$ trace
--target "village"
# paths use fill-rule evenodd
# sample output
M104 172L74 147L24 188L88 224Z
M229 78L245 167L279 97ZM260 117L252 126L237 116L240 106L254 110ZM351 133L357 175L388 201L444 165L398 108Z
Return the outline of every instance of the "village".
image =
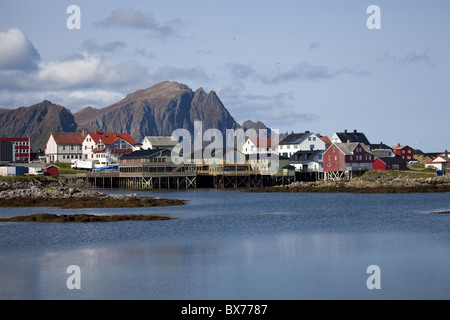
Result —
M180 163L174 161L172 152L179 142L169 136L147 136L139 143L129 133L73 132L52 132L48 138L45 148L41 154L30 152L30 138L0 138L0 176L46 175L65 175L73 177L88 186L107 188L147 189L205 187L223 188L234 187L260 187L270 185L288 184L298 181L349 180L371 170L391 170L395 171L420 170L434 173L438 176L450 173L450 159L447 150L426 154L405 144L390 146L383 143L371 143L363 132L345 130L333 134L331 138L309 131L287 134L282 139L266 138L246 138L244 142L232 149L218 148L201 153L203 157L198 159L195 152L182 155L191 161ZM276 159L276 171L270 170L272 165ZM211 156L205 158L204 153Z

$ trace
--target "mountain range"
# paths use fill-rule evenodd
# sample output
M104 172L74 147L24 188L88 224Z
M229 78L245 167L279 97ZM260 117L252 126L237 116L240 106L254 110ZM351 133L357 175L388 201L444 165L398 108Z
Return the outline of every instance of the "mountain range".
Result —
M47 100L31 106L14 109L0 109L0 137L30 137L32 150L43 149L51 132L69 132L84 131L91 132L98 131L105 132L130 133L138 143L146 136L154 136L171 135L175 129L184 128L193 133L195 121L202 121L203 130L214 128L224 132L228 129L248 128L259 129L267 129L262 122L245 121L241 127L233 118L214 91L207 93L201 88L194 91L184 84L166 81L157 84L149 88L137 91L128 95L122 100L107 107L98 109L90 107L85 108L75 113L62 106L54 104Z

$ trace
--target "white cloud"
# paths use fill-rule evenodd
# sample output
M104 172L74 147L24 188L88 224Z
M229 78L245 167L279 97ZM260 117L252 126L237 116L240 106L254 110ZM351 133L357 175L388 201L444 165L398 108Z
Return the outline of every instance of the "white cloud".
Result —
M0 86L13 90L54 90L77 89L83 88L88 89L105 87L112 88L119 88L134 83L139 83L147 78L148 74L146 69L134 61L118 61L105 59L100 56L87 53L83 53L66 60L45 62L41 61L38 65L38 71L25 73L18 71L0 71Z
M157 20L152 13L143 13L131 8L121 8L116 10L115 10L105 19L96 23L97 26L109 28L113 27L139 29L150 31L151 34L159 38L175 37L179 37L179 32L186 24L179 19L175 19L163 22L157 21Z
M334 69L328 66L315 65L304 62L305 63L300 63L289 68L288 70L284 71L280 69L276 72L271 72L265 73L254 67L252 65L236 63L229 63L227 66L230 72L231 76L237 79L247 79L260 82L264 84L275 84L293 81L314 81L332 79L344 74L367 75L367 72L359 70L356 68L346 68Z
M413 64L417 64L422 63L430 67L434 67L434 65L429 54L427 50L420 54L415 51L406 54L402 56L392 55L387 53L383 56L376 59L377 62L390 62L396 65L407 66Z
M0 70L29 70L36 69L37 63L40 59L40 55L35 48L22 31L16 28L12 28L5 32L0 32Z
M33 99L36 101L49 100L69 108L73 113L85 107L90 106L96 108L103 108L115 103L123 99L126 95L113 91L97 89L98 90L79 90L73 91L69 90L53 91L44 91L33 95Z

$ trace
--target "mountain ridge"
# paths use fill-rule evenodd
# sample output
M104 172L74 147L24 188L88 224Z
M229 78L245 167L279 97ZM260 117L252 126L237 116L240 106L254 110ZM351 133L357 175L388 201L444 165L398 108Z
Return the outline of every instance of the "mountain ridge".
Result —
M69 109L46 100L32 106L15 109L0 109L0 136L30 137L33 150L43 149L51 132L99 131L104 132L122 132L130 133L137 141L141 141L146 136L152 136L171 135L174 130L182 128L186 129L193 135L195 121L202 121L203 130L212 129L217 129L225 133L227 129L234 129L250 127L267 128L260 122L245 121L246 126L241 126L232 116L222 102L215 91L207 92L201 87L194 91L186 85L176 82L164 81L145 89L138 90L125 96L122 100L103 108L94 108L89 106L73 114Z

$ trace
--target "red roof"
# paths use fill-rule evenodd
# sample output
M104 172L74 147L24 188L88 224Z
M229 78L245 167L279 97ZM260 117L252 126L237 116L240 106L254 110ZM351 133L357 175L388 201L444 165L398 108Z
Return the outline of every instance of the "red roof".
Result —
M51 134L58 145L80 145L82 144L84 139L84 135L80 132L67 133L65 132L55 132Z
M321 136L320 138L328 147L328 145L332 145L332 143L328 136Z
M127 142L132 145L137 145L136 141L132 138L130 134L126 133L102 133L97 132L93 133L89 133L90 136L96 144L100 139L105 145L110 145L121 139L125 140Z
M21 141L25 142L30 140L30 138L0 138L0 141L12 142Z
M393 147L394 150L401 150L405 148L409 148L413 149L412 148L406 145L402 145L398 144L398 145Z
M257 147L272 147L272 146L276 147L277 145L276 141L274 139L266 138L250 138L250 141Z

